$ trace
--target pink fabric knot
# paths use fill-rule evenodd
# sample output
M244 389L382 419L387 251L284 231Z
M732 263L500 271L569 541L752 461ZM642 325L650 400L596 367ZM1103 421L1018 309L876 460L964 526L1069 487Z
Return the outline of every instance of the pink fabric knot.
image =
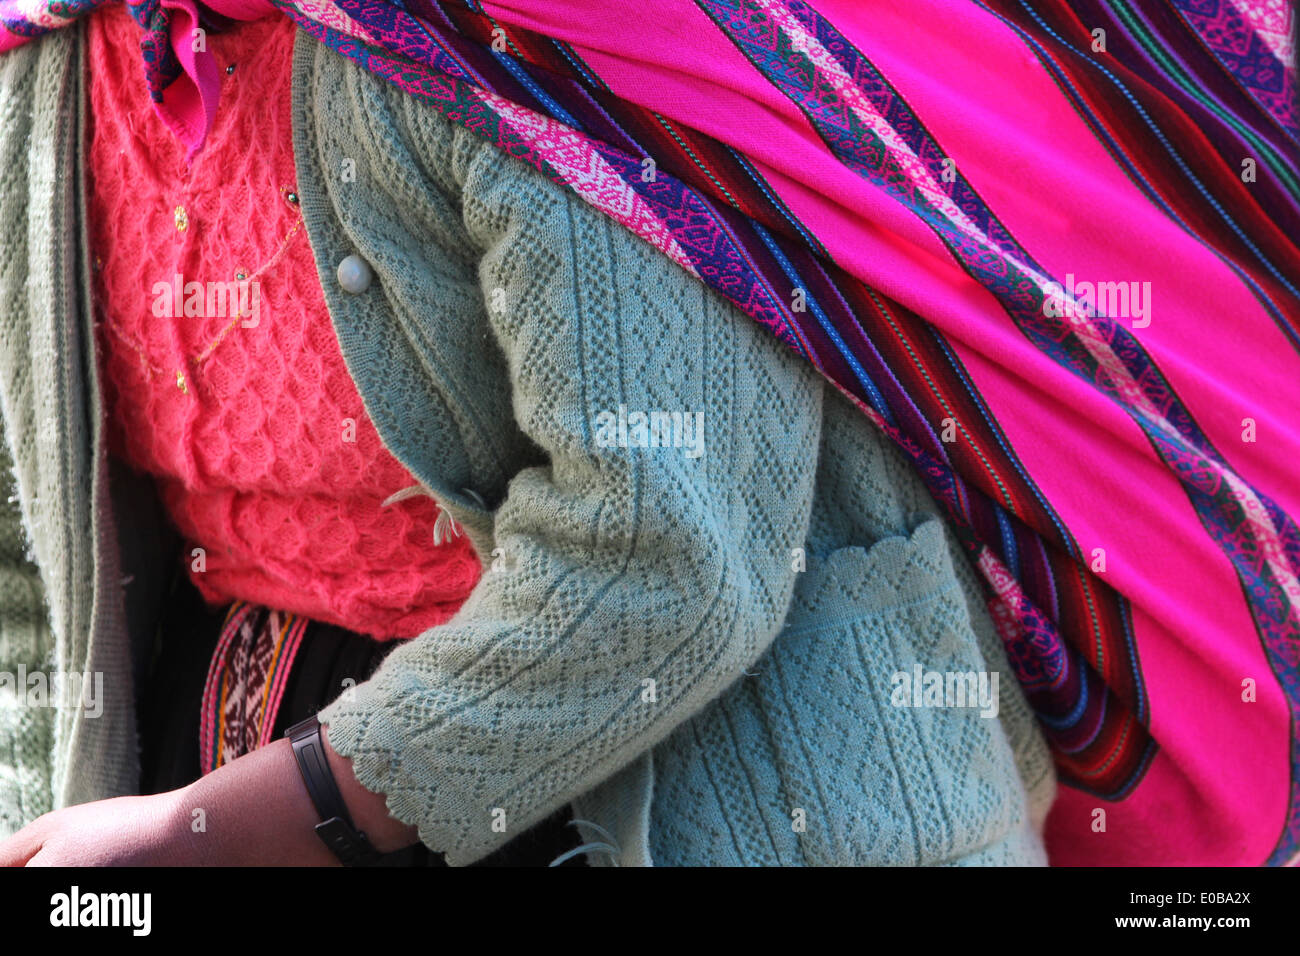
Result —
M169 12L169 42L183 73L166 87L155 108L166 125L187 146L187 160L191 160L203 144L215 118L220 84L218 67L205 42L196 44L195 30L199 28L198 4L193 0L160 0L160 7ZM273 15L278 8L269 0L207 0L203 5L221 15L234 20L249 21Z

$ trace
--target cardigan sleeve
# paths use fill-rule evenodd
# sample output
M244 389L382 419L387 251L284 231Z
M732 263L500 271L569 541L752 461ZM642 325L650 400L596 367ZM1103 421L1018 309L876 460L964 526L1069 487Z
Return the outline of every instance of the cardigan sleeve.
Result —
M489 325L507 360L509 379L483 386L510 390L515 425L542 450L544 463L517 471L493 516L490 565L458 616L393 650L373 677L322 711L333 748L352 759L361 784L386 795L390 811L455 866L476 861L642 755L720 694L763 653L782 626L795 582L795 552L807 540L822 416L822 384L816 373L742 313L647 243L518 161L459 133L453 161L457 183L447 192L477 253L466 266L481 288ZM444 242L453 230L429 231L428 242ZM464 259L464 249L447 248L447 262Z
M0 840L53 808L51 783L54 728L53 708L28 706L26 674L48 674L52 664L52 643L39 571L32 560L18 502L10 452L0 433Z

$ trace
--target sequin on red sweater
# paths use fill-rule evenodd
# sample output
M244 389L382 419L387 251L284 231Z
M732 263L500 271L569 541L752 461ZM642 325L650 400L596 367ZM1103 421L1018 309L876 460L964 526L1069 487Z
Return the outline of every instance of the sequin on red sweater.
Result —
M239 599L308 616L380 638L410 637L451 617L478 580L480 565L463 533L435 546L436 503L427 496L408 497L384 507L384 500L417 482L381 443L344 362L325 303L296 199L290 113L291 56L295 27L281 16L244 24L206 38L222 69L220 108L207 143L187 170L182 147L157 119L139 74L139 30L121 4L97 10L89 25L91 116L89 220L110 452L155 477L166 510L186 540L191 579L212 604ZM236 279L237 272L254 277L258 295L244 298L245 321L232 320L215 285ZM212 315L167 317L168 306L210 302Z

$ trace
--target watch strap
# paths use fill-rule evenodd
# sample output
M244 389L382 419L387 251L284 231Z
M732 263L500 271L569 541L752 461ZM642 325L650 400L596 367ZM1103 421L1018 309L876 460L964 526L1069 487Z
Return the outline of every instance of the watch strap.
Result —
M302 777L310 797L322 819L314 828L318 836L345 866L368 866L380 862L384 856L377 851L363 832L357 829L349 814L327 760L319 720L314 715L288 728L285 734L289 739Z

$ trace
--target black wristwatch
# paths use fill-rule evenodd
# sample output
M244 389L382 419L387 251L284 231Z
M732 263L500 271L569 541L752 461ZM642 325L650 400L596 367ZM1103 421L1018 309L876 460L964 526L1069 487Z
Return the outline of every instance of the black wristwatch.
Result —
M290 727L285 734L290 740L295 757L307 790L323 821L314 826L315 832L345 866L367 866L382 865L391 854L379 854L364 833L355 828L326 759L320 723L315 715Z

